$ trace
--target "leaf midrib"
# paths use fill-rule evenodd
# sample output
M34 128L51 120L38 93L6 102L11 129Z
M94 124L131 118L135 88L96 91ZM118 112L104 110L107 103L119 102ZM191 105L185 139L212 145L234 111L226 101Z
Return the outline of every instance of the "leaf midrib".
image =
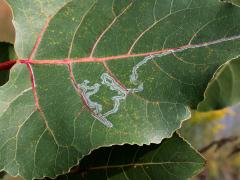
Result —
M175 161L167 161L165 162L154 162L138 163L123 164L115 165L109 165L101 166L91 167L87 169L90 170L94 170L111 169L118 168L135 167L152 166L159 165L176 164L192 164L201 165L205 163L196 162L186 161L187 162Z
M81 63L98 62L102 62L114 60L115 60L138 57L144 57L148 56L161 55L161 57L171 54L185 51L191 49L201 48L219 44L240 39L240 35L234 35L236 36L231 36L211 41L205 42L198 44L189 44L178 47L149 52L136 54L126 54L113 56L103 57L86 57L75 59L64 59L60 60L48 59L37 60L25 59L21 59L17 60L17 63L24 64L56 64L54 65L62 64Z

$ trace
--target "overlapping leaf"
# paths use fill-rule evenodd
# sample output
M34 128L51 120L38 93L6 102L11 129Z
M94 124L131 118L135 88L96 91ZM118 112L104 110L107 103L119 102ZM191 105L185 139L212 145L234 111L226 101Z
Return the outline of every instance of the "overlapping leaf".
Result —
M236 58L226 63L222 66L219 69L216 73L213 78L210 82L206 90L205 95L204 101L203 101L199 104L198 109L206 111L210 110L219 109L239 103L240 97L239 89L240 85L240 71L239 73L240 65L240 59Z
M227 3L232 3L233 5L240 6L240 0L220 0Z
M34 1L23 0L21 1L9 0L14 12L14 20L17 36L15 47L20 61L12 70L10 82L0 89L0 125L1 132L0 167L5 169L12 174L21 174L27 178L49 176L54 176L62 173L75 164L84 155L94 148L115 144L132 143L140 144L159 143L162 139L170 136L180 125L183 120L189 117L188 105L195 108L202 99L204 91L215 70L223 63L239 55L240 35L239 8L233 6L229 7L217 0L150 0L144 1L132 0L64 1ZM113 128L107 127L99 121L104 122ZM31 84L29 73L32 79Z
M188 144L175 134L172 138L164 140L161 144L153 144L146 146L141 147L134 145L114 146L110 148L101 148L98 150L92 152L90 156L86 156L80 163L79 168L74 171L77 171L59 177L56 179L87 179L89 180L98 178L103 180L106 179L125 179L129 180L142 179L150 179L154 180L163 179L173 180L178 179L184 180L190 178L198 173L204 165L204 161L198 153L191 148Z

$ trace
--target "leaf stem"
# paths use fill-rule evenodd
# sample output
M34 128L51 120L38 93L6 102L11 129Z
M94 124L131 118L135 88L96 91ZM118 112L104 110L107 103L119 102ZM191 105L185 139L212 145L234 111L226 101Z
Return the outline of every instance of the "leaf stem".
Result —
M10 70L12 66L16 63L16 60L11 60L4 62L0 63L0 71L9 70Z

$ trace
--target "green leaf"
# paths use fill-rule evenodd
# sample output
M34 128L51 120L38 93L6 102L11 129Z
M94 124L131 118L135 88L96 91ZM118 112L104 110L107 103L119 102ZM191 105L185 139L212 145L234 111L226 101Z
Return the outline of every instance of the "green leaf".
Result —
M190 145L177 135L175 134L172 138L166 139L160 144L154 144L141 146L133 145L116 146L105 148L101 148L92 152L90 155L85 157L80 163L79 167L75 168L74 172L58 177L59 180L68 179L87 179L89 180L98 178L102 180L107 179L127 179L131 180L140 179L149 179L156 180L160 179L175 180L179 179L183 180L188 179L197 174L203 167L205 163L203 158L194 150L190 146Z
M233 5L240 6L240 0L220 0L220 1L233 4Z
M240 71L239 73L240 65L240 58L236 58L222 65L215 74L213 78L210 82L206 90L204 100L199 104L198 109L198 110L202 111L206 111L218 109L221 109L225 107L237 104L240 100L239 87L240 89Z
M229 60L239 56L240 36L240 8L233 6L229 7L217 0L157 0L114 0L82 1L78 0L67 1L59 0L53 1L45 0L21 1L9 0L14 14L14 23L16 30L16 40L15 47L19 59L16 66L11 71L10 81L0 89L0 167L14 175L19 174L28 179L46 176L54 177L73 166L84 156L92 150L102 146L127 143L132 144L141 144L159 143L163 139L171 136L174 131L179 128L183 120L189 118L190 114L188 107L196 108L198 103L202 100L204 91L208 83L219 66Z

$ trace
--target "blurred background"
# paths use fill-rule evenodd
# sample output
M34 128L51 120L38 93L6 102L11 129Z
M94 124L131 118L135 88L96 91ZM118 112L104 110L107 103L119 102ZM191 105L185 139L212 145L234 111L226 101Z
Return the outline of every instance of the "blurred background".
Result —
M193 147L200 151L207 161L207 166L203 172L199 175L192 179L199 180L240 180L240 120L240 105L236 105L236 106L218 111L211 112L205 113L193 112L192 118L184 122L182 128L179 132L183 137L191 143ZM11 21L12 17L11 9L4 0L0 0L0 43L3 42L14 43L15 34L13 26ZM0 172L0 179L9 180L21 180L20 176L14 178L8 175L4 172ZM0 54L9 53L4 51L7 51L0 48Z
M182 127L179 131L182 136L191 143L192 146L201 152L201 153L205 158L207 162L207 166L203 172L198 176L192 179L201 180L240 180L240 127L240 105L236 105L236 106L218 111L208 112L209 113L192 112L192 118L184 122Z
M13 43L14 41L15 35L13 26L11 21L12 19L12 15L10 7L8 5L5 0L0 0L0 42L8 42Z

